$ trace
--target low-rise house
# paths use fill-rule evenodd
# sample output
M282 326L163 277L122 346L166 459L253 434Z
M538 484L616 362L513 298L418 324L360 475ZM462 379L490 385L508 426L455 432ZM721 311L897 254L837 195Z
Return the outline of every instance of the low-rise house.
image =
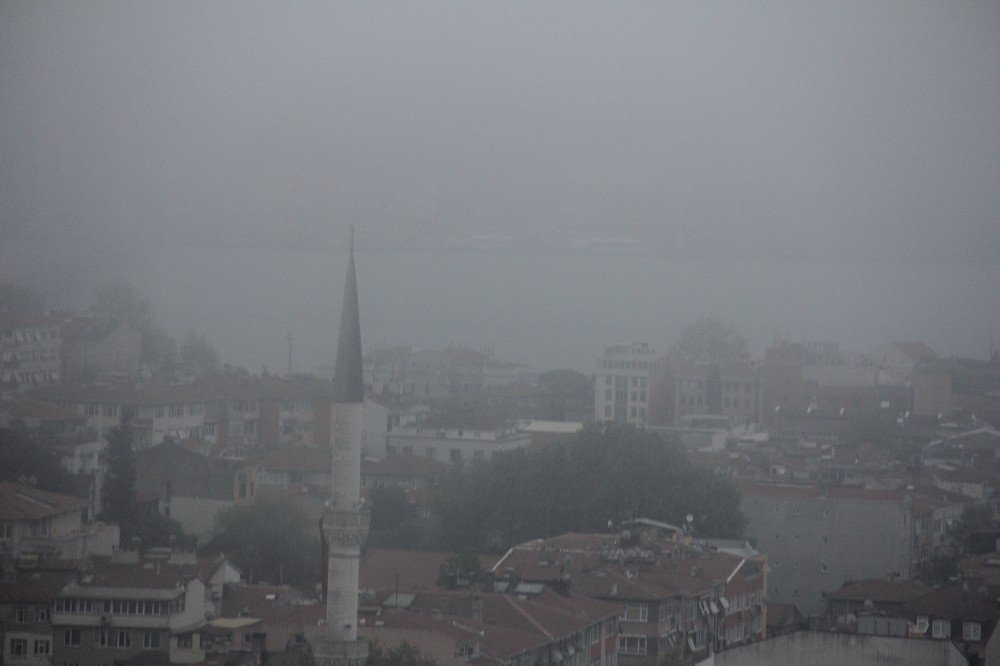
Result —
M328 489L331 483L332 467L332 458L329 448L312 448L300 446L290 446L277 449L265 449L249 457L249 465L256 477L258 492L272 491L295 486L319 487Z
M136 478L135 487L137 491L158 497L161 513L179 522L185 533L196 537L201 543L213 535L218 514L236 504L237 494L241 488L246 490L246 484L240 485L237 464L222 459L208 457L173 442L165 443L138 451L134 455Z
M0 481L0 548L6 556L17 558L31 557L44 558L52 556L68 559L78 559L88 555L108 555L119 545L119 525L84 521L88 501L80 498L44 491L29 485Z
M359 628L361 634L391 645L407 640L427 651L443 664L474 663L505 664L571 664L616 663L619 605L590 598L560 594L541 583L459 580L454 590L443 573L452 558L446 553L373 549L366 553L362 561L360 583L368 614L362 616ZM481 556L480 567L495 565L495 558Z
M827 611L825 615L831 627L849 628L856 625L861 615L891 615L897 612L900 608L931 591L927 585L915 580L909 581L885 579L871 579L846 583L838 589L824 594Z
M766 637L766 558L756 553L751 558L679 543L680 530L648 521L635 521L616 535L569 534L515 546L493 569L494 575L547 584L571 594L618 604L619 610L618 663L639 663L651 657L677 653L697 662L729 647Z

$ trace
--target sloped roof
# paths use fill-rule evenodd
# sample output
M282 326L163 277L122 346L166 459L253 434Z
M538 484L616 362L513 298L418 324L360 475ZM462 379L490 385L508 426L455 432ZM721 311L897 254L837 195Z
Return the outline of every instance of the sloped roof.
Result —
M252 461L269 471L309 471L330 472L332 465L332 460L330 448L317 448L301 446L287 446L266 449L253 456Z
M869 579L846 583L838 589L825 594L826 599L864 602L869 599L876 604L900 604L915 600L931 591L929 587L917 580L893 581L882 579Z
M397 455L378 460L364 457L361 462L361 473L398 476L428 476L447 472L451 467L448 463L425 457L410 455Z
M440 572L440 568L454 553L444 552L418 551L378 548L371 548L361 557L359 588L386 591L419 591L435 589ZM488 570L496 563L496 557L489 555L479 555L480 565L484 570Z
M10 482L0 482L0 519L9 520L36 520L71 512L80 511L88 505L87 501L75 497L48 492L28 485Z

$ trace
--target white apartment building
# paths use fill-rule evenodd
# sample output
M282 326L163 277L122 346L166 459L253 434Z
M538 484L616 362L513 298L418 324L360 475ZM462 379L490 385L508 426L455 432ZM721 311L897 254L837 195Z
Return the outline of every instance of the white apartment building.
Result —
M602 356L597 359L597 368L595 376L595 421L616 421L633 424L642 427L646 426L649 409L649 398L650 376L655 364L655 350L646 343L640 341L625 345L616 345L607 348Z

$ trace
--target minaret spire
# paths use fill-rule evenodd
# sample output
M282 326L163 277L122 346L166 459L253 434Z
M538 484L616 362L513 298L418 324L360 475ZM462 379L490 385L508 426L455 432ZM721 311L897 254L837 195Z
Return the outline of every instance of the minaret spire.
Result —
M354 227L351 226L349 246L349 259L342 305L341 319L334 379L335 403L355 403L364 401L364 392L363 363L360 333L360 321L354 255Z

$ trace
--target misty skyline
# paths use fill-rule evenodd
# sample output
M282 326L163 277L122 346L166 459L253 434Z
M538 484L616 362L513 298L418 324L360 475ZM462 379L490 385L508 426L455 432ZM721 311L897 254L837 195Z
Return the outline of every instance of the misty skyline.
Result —
M381 4L3 3L0 12L0 280L36 287L53 307L86 308L101 281L121 276L151 298L160 322L179 339L191 328L206 334L227 361L256 370L285 368L286 334L293 334L297 369L310 371L332 359L349 224L358 228L358 275L366 349L389 345L494 347L501 358L588 370L605 345L642 338L663 350L684 325L703 315L731 319L746 333L756 354L775 330L788 337L833 339L861 351L893 338L923 339L941 353L983 356L1000 328L1000 117L1000 6L995 3L753 4L445 3Z

